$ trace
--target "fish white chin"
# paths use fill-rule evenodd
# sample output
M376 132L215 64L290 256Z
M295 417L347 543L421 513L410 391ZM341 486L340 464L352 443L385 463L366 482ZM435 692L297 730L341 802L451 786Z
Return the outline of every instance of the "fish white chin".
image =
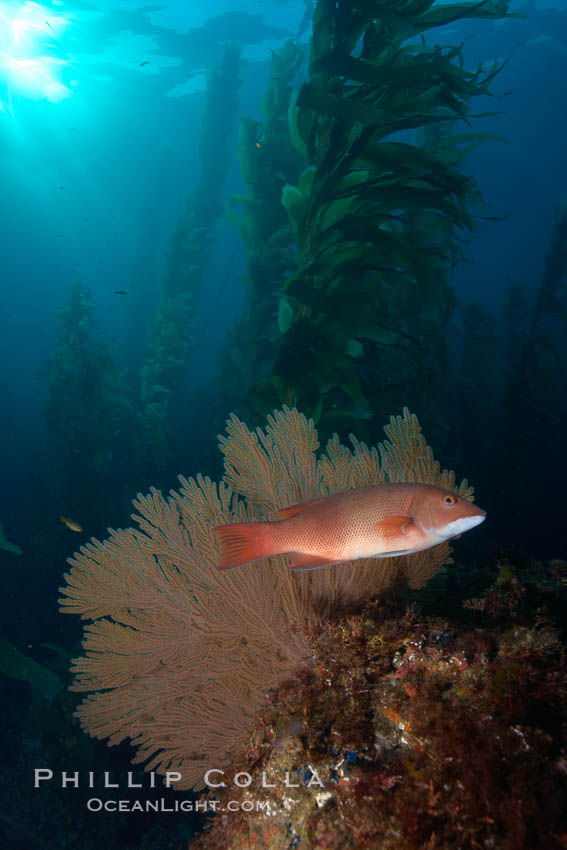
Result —
M461 534L475 527L483 522L487 516L483 515L476 515L461 518L449 523L437 530L434 534L443 539L448 539Z

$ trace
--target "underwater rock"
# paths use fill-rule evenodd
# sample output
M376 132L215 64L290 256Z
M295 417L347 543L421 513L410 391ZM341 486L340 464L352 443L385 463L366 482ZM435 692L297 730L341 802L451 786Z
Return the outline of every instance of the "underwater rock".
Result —
M225 811L217 816L212 829L191 844L192 850L240 850L244 848L374 848L378 850L497 847L506 850L566 846L567 762L565 751L567 724L567 679L564 650L550 621L524 613L513 629L505 618L487 628L475 628L473 613L471 622L422 616L398 603L380 601L345 621L322 624L313 642L316 661L313 669L280 686L258 725L247 759L238 767L252 775L250 788L232 786L211 793ZM298 788L261 787L259 776L283 773L295 778ZM314 774L325 784L308 786ZM555 567L539 568L550 576Z

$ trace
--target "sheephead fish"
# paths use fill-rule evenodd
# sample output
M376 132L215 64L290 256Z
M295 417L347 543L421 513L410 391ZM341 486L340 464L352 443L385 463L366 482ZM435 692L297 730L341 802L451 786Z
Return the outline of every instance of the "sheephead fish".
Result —
M228 570L259 559L282 554L291 555L290 570L310 570L362 558L376 558L406 555L435 546L482 523L486 515L485 511L452 492L432 485L417 483L368 485L278 510L271 521L220 525L215 528L220 544L219 569Z

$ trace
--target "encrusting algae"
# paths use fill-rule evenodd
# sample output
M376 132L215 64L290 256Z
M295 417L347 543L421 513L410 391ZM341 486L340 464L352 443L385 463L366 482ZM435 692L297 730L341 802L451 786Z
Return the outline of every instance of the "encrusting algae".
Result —
M235 769L251 777L250 788L229 787L208 793L223 806L232 801L233 810L214 819L211 829L190 845L192 850L222 850L311 848L393 850L472 850L476 848L526 850L567 847L566 809L567 799L567 678L564 650L549 619L520 604L521 593L511 607L504 603L509 590L500 575L483 597L469 601L458 620L424 616L391 599L371 602L363 611L339 621L322 622L312 635L314 665L277 688L260 720L248 754ZM539 587L536 611L546 602L558 568L567 576L567 564L555 562L548 566L538 564L523 572L514 567L513 583L527 592L537 569Z

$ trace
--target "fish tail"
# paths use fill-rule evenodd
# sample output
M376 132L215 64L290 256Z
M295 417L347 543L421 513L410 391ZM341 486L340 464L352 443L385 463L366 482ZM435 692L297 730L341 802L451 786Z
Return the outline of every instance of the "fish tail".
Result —
M222 570L229 570L263 557L276 554L270 546L266 538L265 530L269 523L252 522L222 525L215 528L220 544L220 548L218 568Z

